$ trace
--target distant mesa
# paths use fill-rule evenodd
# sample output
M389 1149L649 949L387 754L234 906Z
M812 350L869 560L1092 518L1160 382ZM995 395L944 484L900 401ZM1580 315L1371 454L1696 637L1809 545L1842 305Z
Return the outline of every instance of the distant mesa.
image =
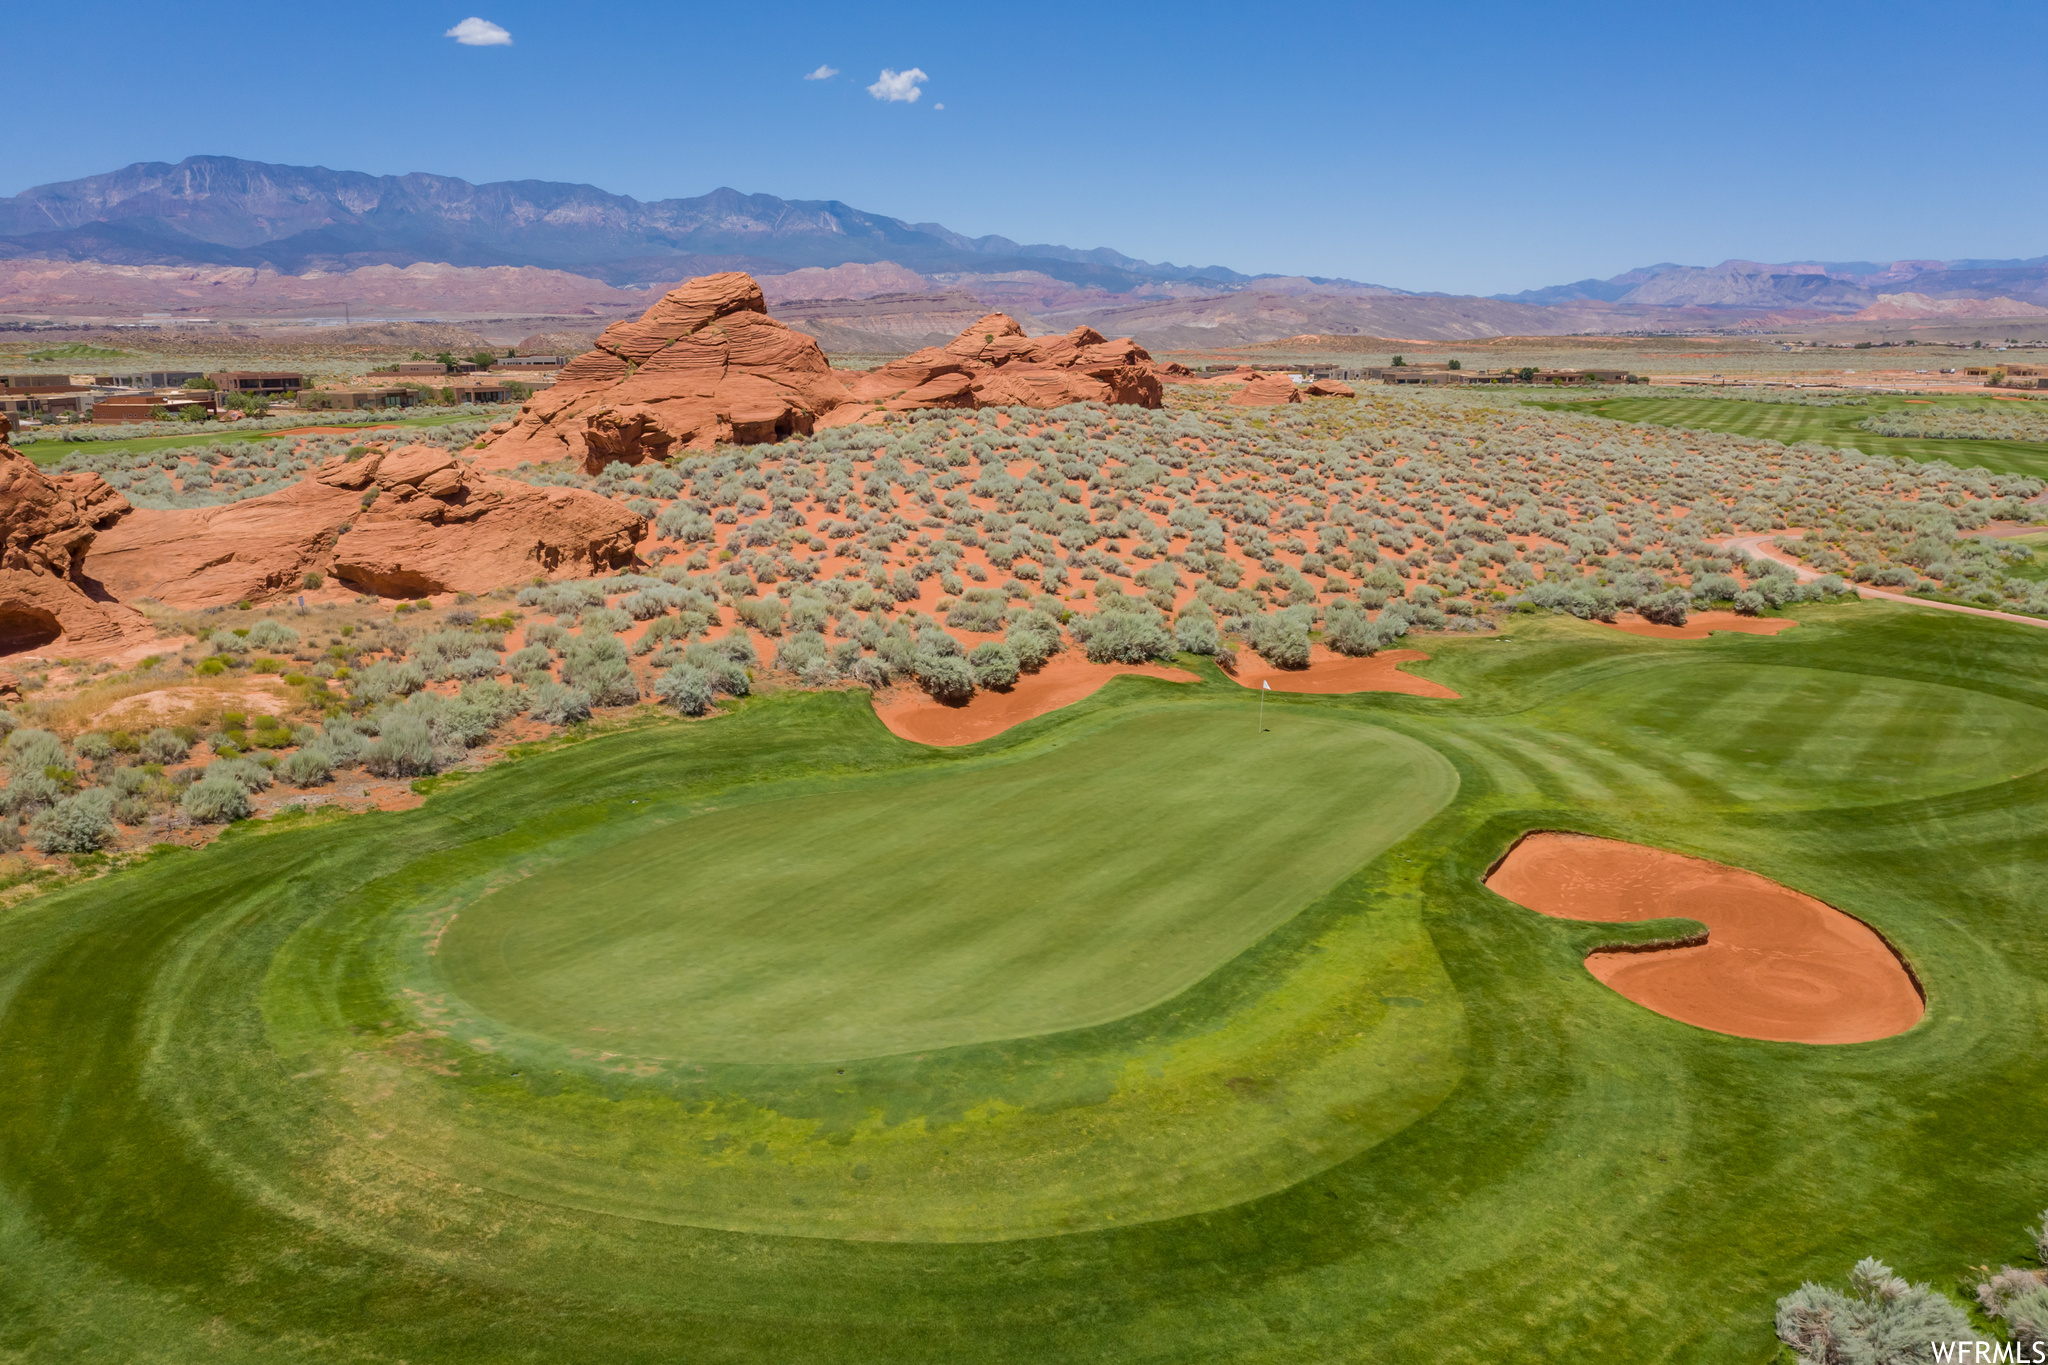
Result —
M556 385L526 402L510 429L493 436L478 465L494 469L569 459L594 472L610 462L637 464L682 449L765 442L853 423L875 423L889 413L924 409L1017 406L1047 409L1084 401L1162 407L1162 385L1148 353L1127 338L1113 341L1084 326L1058 337L1027 337L1018 321L1001 313L981 317L945 347L926 348L872 371L835 371L814 338L768 316L761 286L744 272L726 272L693 279L670 291L638 319L616 323L562 370Z

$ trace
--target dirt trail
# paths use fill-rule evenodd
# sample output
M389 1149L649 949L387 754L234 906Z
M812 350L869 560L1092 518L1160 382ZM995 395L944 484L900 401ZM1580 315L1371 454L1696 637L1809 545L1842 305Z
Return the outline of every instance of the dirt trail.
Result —
M1596 952L1585 959L1589 973L1627 998L1668 1017L1717 1032L1771 1041L1829 1044L1873 1041L1905 1032L1926 1010L1921 993L1899 959L1875 931L1847 914L1753 872L1641 845L1569 833L1537 832L1524 838L1485 881L1491 890L1530 909L1555 917L1608 923L1685 917L1708 925L1706 943L1645 951Z
M1378 691L1441 699L1459 699L1460 695L1442 684L1400 671L1400 664L1428 659L1426 652L1409 649L1382 651L1369 657L1355 658L1339 655L1321 645L1314 645L1308 668L1296 670L1276 668L1249 651L1240 652L1234 678L1240 685L1257 690L1265 682L1274 691L1302 694L1344 694Z
M1956 604L1936 602L1856 584L1855 589L1860 597L1983 617L2048 629L2048 619ZM1733 537L1721 542L1728 547L1773 560L1792 568L1800 581L1810 581L1823 576L1776 549L1775 541L1778 534L1802 534L1797 528L1783 532Z
M1075 654L1056 656L1037 673L1023 674L1009 691L979 690L963 705L946 705L911 687L875 700L875 711L887 728L900 737L922 744L945 747L965 745L988 739L1030 719L1087 698L1116 676L1128 674L1179 682L1197 682L1197 676L1181 669L1156 665L1093 664Z

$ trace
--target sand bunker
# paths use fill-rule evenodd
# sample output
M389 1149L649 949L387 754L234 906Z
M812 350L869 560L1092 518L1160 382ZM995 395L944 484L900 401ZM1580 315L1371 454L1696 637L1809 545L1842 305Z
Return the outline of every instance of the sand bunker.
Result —
M1903 963L1876 932L1847 914L1749 871L1640 845L1569 833L1537 832L1521 840L1485 879L1489 889L1534 911L1561 918L1608 922L1687 917L1709 926L1705 943L1654 949L1594 952L1585 962L1590 973L1622 995L1662 1015L1717 1032L1762 1040L1829 1044L1871 1041L1897 1035L1919 1021L1925 1001Z
M1794 627L1799 623L1791 619L1749 617L1730 611L1715 611L1690 612L1686 625L1677 627L1653 623L1631 613L1620 614L1613 623L1603 623L1628 633L1660 639L1701 640L1713 632L1729 632L1769 636Z
M1399 664L1428 659L1426 652L1409 649L1382 651L1370 657L1356 658L1340 655L1320 645L1313 646L1309 666L1300 670L1278 669L1250 651L1240 651L1234 680L1255 690L1267 682L1273 691L1306 694L1337 694L1371 692L1390 692L1431 698L1458 699L1460 694L1436 682L1399 671Z
M904 689L894 696L876 701L875 710L887 728L900 737L923 744L948 747L971 744L995 736L1020 723L1084 699L1116 676L1128 674L1181 682L1196 682L1200 679L1182 669L1155 665L1093 664L1075 654L1052 658L1038 673L1023 674L1009 691L978 691L963 705L946 705L921 692Z

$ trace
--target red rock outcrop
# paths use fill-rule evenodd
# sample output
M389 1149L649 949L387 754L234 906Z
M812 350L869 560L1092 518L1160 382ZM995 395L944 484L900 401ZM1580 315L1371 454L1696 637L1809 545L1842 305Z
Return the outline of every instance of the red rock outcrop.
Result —
M1270 406L1302 402L1300 387L1284 374L1264 374L1252 379L1237 393L1228 400L1230 404L1240 406Z
M674 449L774 440L811 431L817 419L846 400L845 388L814 339L768 317L761 288L745 273L731 272L693 279L671 291L637 320L612 324L598 337L597 346L564 366L555 385L526 402L511 430L494 438L481 463L489 469L569 458L594 471L613 461L632 463L661 458Z
M182 609L277 597L299 590L308 571L328 574L361 591L399 597L451 591L481 592L536 575L567 576L598 573L630 563L647 528L646 519L599 495L574 489L541 488L476 473L436 446L412 446L390 451L379 449L352 463L337 457L291 488L221 507L169 511L131 510L95 542L85 564L87 574L123 598L148 597Z
M1319 397L1356 397L1356 392L1350 385L1334 379L1322 378L1313 381L1303 388L1302 392L1308 396Z
M0 655L58 646L64 653L100 654L154 634L141 614L111 599L85 570L85 561L101 528L129 509L128 501L95 474L48 476L6 441L10 424L0 417Z
M1127 338L1111 341L1085 325L1063 336L1027 337L1017 320L999 313L984 316L945 347L928 348L866 373L849 376L852 405L835 412L823 425L834 426L862 420L872 413L948 407L1024 406L1045 409L1086 401L1162 407L1162 387L1149 353Z
M596 346L564 367L555 386L529 400L508 430L493 433L478 465L489 470L568 459L593 472L612 462L638 463L679 450L767 441L915 409L1022 405L1046 409L1082 401L1162 407L1161 386L1149 354L1127 338L1112 341L1084 326L1064 336L1026 337L1020 324L1005 314L986 315L944 348L928 348L869 372L834 372L815 340L767 316L761 289L749 275L735 272L701 277L673 290L639 319L607 327Z

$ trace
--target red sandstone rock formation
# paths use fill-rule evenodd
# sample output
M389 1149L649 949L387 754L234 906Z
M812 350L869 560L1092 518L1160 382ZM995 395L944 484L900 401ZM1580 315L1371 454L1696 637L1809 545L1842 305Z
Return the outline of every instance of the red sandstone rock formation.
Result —
M848 390L856 407L840 409L823 425L832 426L860 420L872 412L941 407L1023 406L1044 409L1087 401L1162 407L1162 388L1149 354L1127 338L1111 341L1084 325L1062 337L1026 337L1021 325L1006 314L985 315L944 348L928 348L852 379Z
M818 418L844 401L846 389L813 339L767 316L761 289L749 275L731 272L693 279L671 291L636 321L615 323L598 338L597 348L573 359L560 373L557 384L527 402L510 431L495 437L483 462L486 468L507 468L523 461L575 460L594 471L613 461L636 463L682 448L708 449L716 443L768 441L811 431Z
M452 591L483 592L534 575L564 576L599 573L631 562L647 520L600 495L572 489L546 488L475 474L437 446L411 446L392 451L377 450L353 463L337 457L291 488L226 506L174 511L131 510L92 546L86 572L122 598L149 597L174 607L191 608L286 595L299 589L308 571L327 573L360 590L393 597Z
M1228 400L1233 406L1268 406L1302 402L1300 388L1284 374L1267 374L1251 379L1242 390Z
M494 432L478 466L493 469L570 459L593 472L614 461L636 464L681 449L776 440L821 428L878 419L878 414L927 408L1005 406L1055 407L1082 400L1161 407L1161 387L1149 354L1127 338L1112 341L1083 326L1063 337L1028 338L1014 318L988 314L944 348L929 348L867 373L835 372L814 340L766 316L761 288L743 272L694 279L672 291L638 320L608 327L593 349L564 366L556 386L528 401L509 430Z
M1327 397L1331 396L1351 398L1356 396L1356 391L1348 384L1330 378L1322 378L1309 383L1302 391L1308 396L1319 397Z
M130 509L126 500L94 473L49 477L6 442L9 425L0 417L0 655L59 645L65 653L101 654L150 634L142 615L110 599L83 569L100 528Z

